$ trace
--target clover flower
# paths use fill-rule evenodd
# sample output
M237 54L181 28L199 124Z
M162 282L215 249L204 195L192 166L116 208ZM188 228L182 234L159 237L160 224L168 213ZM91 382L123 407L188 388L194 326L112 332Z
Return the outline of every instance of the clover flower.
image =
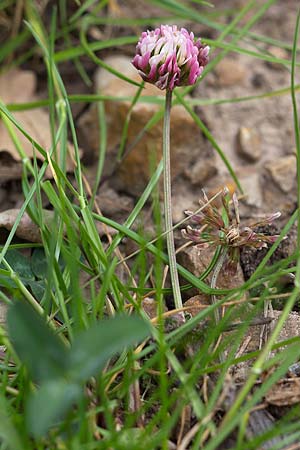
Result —
M143 32L137 45L136 50L136 54L132 61L132 63L138 70L144 81L154 84L161 90L167 89L171 91L177 86L188 85L193 85L201 74L204 67L208 62L209 47L202 44L200 38L195 42L193 33L189 33L185 28L177 29L177 26L162 25L152 31Z
M200 229L189 226L181 232L185 238L193 241L201 248L206 248L210 246L218 246L227 247L229 262L234 263L238 262L239 250L242 247L252 247L258 249L262 249L275 242L279 235L269 235L253 231L258 227L262 225L270 224L276 219L280 217L281 213L277 212L259 221L247 226L241 226L238 209L238 200L234 193L232 199L235 213L233 218L229 206L230 199L228 189L224 188L222 195L223 213L222 215L215 206L206 203L209 201L204 192L204 201L200 200L200 205L204 207L199 215L189 211L185 211L186 215L190 216L192 221L201 227Z

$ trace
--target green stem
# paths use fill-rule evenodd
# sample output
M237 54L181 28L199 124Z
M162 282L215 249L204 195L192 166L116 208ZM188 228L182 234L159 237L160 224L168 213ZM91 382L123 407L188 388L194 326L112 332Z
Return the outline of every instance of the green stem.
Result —
M211 288L215 289L216 287L218 277L221 269L225 261L227 253L227 249L223 248L213 270L212 277L210 285ZM216 307L214 311L216 324L220 321L220 316L219 309L217 308ZM216 304L218 300L217 301L216 295L212 294L211 299L213 304Z
M168 90L167 89L166 94L163 133L163 151L164 197L165 227L168 253L170 273L173 292L175 307L180 309L182 306L182 301L177 270L176 261L174 239L172 219L171 181L170 151L170 117L172 98L172 91Z
M299 35L300 23L300 9L297 16L296 26L294 34L294 38L292 58L291 79L291 93L293 109L294 123L294 129L296 148L296 156L297 178L298 189L297 190L298 215L297 238L298 249L299 248L300 242L300 141L299 118L297 100L295 92L296 91L295 80L296 59L297 55L297 48ZM300 259L298 256L297 261L297 270L295 280L295 284L299 289L300 285L299 279L300 271Z
M227 254L227 249L226 247L221 250L221 252L219 258L214 268L210 285L211 288L215 289L217 284L218 277L221 270L225 261ZM214 313L216 325L220 322L220 313L219 308L216 307L214 310ZM225 355L222 351L219 356L219 358L221 363L225 361L226 360ZM214 305L216 304L218 300L217 301L216 295L213 294L211 297L212 304Z

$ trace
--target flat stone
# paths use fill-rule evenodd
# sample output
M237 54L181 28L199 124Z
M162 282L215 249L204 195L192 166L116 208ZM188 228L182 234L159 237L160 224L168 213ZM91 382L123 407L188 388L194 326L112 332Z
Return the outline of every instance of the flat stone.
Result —
M288 53L285 49L278 47L274 46L270 46L268 50L270 54L276 58L286 60L288 63L290 59ZM269 62L268 60L267 65L270 67L276 70L285 70L285 66L283 64L274 62Z
M187 312L193 317L195 316L204 309L211 305L210 304L210 303L207 296L199 295L199 294L190 298L185 302L184 303L184 307L188 308Z
M279 189L284 193L288 193L294 188L296 181L297 168L296 167L296 155L290 155L288 156L282 157L275 160L266 164L265 167L271 176L272 179Z
M237 85L242 85L245 83L247 75L247 71L245 67L236 59L227 57L221 60L218 64L214 71L216 76L216 82L219 86L226 87Z
M149 179L151 171L150 167L155 167L162 155L162 139L163 117L152 128L146 131L144 129L147 124L164 105L165 92L161 91L153 85L146 83L141 95L141 99L147 95L162 100L158 103L146 101L138 101L130 113L131 102L127 98L133 98L139 87L122 80L106 70L101 68L96 72L95 83L95 90L100 94L113 97L117 100L105 100L105 106L107 129L107 156L103 173L110 174L115 166L116 156L120 145L123 127L129 112L130 116L126 146L127 153L115 172L114 187L135 195L140 195ZM171 117L171 164L172 178L184 174L185 170L202 158L207 157L208 152L214 157L207 142L203 137L198 127L182 105L172 106ZM81 118L79 122L82 146L97 155L99 146L99 132L97 108L94 104ZM141 79L138 73L131 63L131 59L121 55L115 55L105 59L106 64L125 75L134 81L141 83ZM136 138L143 132L137 143Z
M147 297L142 300L142 307L145 312L150 319L154 319L154 318L158 317L158 301L152 298ZM167 310L166 306L163 306L163 311L166 312Z
M183 250L182 252L178 253L177 259L179 263L196 276L199 277L206 269L209 265L213 257L216 248L211 247L204 249L200 249L195 246L190 246ZM225 268L221 269L217 282L217 287L224 289L233 289L240 286L244 283L244 274L239 263L235 272L229 274ZM211 273L207 278L210 283Z
M173 196L172 207L172 217L173 223L177 223L184 219L186 217L184 213L184 211L193 209L195 206L194 197L192 197L192 194L188 195L187 193L185 196L183 192L182 194L178 193L180 194L176 194Z
M134 206L134 203L132 198L125 195L122 195L118 193L110 187L104 187L99 190L96 199L100 207L102 214L109 217L115 217L124 214L128 215L132 210Z
M258 133L253 129L242 126L239 130L237 136L237 150L240 155L241 156L251 162L257 162L261 157L261 139Z
M218 171L217 172L216 162L215 158L211 157L212 158L197 161L192 167L186 169L184 173L187 178L188 178L192 185L199 186L203 186L204 183L211 178L216 175Z
M0 98L5 104L14 102L27 103L38 100L36 93L37 77L33 71L14 69L9 70L0 74ZM52 137L48 113L42 108L38 108L30 110L15 111L13 115L15 119L26 131L28 135L46 150L50 149L52 145ZM22 177L22 160L23 158L17 149L4 122L0 119L0 171L1 181L13 179L18 179ZM14 132L19 145L25 153L28 158L32 159L36 158L40 161L44 161L44 158L39 151L35 151L33 144L20 130L14 127ZM74 146L68 142L67 147L68 149L66 161L66 167L68 171L73 171L75 166L74 162ZM49 165L46 170L46 177L52 178L53 174ZM57 152L58 160L60 151L58 147ZM73 155L72 159L70 155ZM15 165L11 162L15 162Z
M262 189L261 182L261 175L256 166L251 164L237 168L236 172L239 180L243 189L244 195L239 205L240 211L242 210L242 216L243 214L243 206L246 205L249 207L261 208L263 203Z

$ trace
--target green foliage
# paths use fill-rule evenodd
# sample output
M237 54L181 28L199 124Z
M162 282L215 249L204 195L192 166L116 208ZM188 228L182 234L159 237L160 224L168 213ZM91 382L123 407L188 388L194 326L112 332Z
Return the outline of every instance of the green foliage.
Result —
M41 384L41 388L29 400L27 410L27 418L29 431L38 436L43 435L51 425L61 418L80 398L83 394L82 383L86 382L91 376L97 376L112 356L129 346L134 344L149 335L149 327L146 322L136 317L130 316L118 317L93 324L89 329L80 333L74 340L70 349L65 346L57 335L50 330L44 319L25 303L17 302L8 311L8 330L11 341L20 359L27 366L33 380Z
M126 78L102 62L106 52L133 52L139 30L162 23L190 23L210 29L217 38L207 40L212 49L212 59L203 74L203 79L229 52L246 54L254 67L257 60L280 64L291 71L291 85L275 91L237 97L195 98L188 96L190 88L175 91L173 105L182 105L209 141L236 185L242 188L227 155L205 122L199 119L192 107L241 102L251 108L251 102L292 93L297 154L298 185L300 181L300 150L295 75L298 67L297 52L299 17L293 43L252 32L253 27L277 1L249 1L243 7L222 10L216 1L214 9L203 0L152 0L140 2L157 7L157 16L136 18L106 13L118 2L87 0L73 3L71 13L65 0L58 1L57 8L47 10L49 21L45 21L32 0L24 2L24 20L0 47L0 60L4 71L23 62L44 61L49 93L42 100L5 105L0 101L0 111L4 126L8 126L15 141L17 129L45 159L41 168L25 159L21 145L17 149L25 167L23 180L24 202L6 241L0 251L0 297L7 304L13 303L8 312L8 331L0 327L0 344L6 349L0 360L0 450L52 449L117 449L148 450L168 448L187 413L191 411L191 429L185 430L186 448L209 450L220 448L232 433L237 434L235 450L258 448L272 438L284 436L282 442L287 445L299 441L299 408L291 409L287 420L280 420L262 434L251 438L245 435L250 413L264 401L264 396L299 358L299 336L279 343L276 339L299 295L299 252L269 267L270 258L286 234L297 220L300 234L299 208L292 216L250 279L237 289L211 289L206 280L218 260L217 251L206 270L198 278L179 263L176 269L187 284L182 287L182 293L193 287L203 294L217 296L218 302L203 309L195 317L186 316L183 323L163 316L165 303L170 301L171 290L163 286L163 274L168 261L161 232L161 213L157 188L162 170L161 161L155 168L144 191L123 223L102 215L95 209L97 188L104 179L103 167L107 152L107 114L105 101L121 100L115 96L87 93L70 95L64 84L65 64L89 86L91 76L86 67L101 66L126 82L137 85L135 96L121 98L131 103L130 111L124 121L117 163L121 165L130 130L131 112L136 102L158 104L158 110L130 144L132 149L163 116L163 99L159 96L140 96L142 85ZM296 273L296 284L284 301L281 318L261 350L239 354L239 346L251 328L251 322L262 309L269 296L269 288L275 286L280 276L288 272ZM98 121L101 137L94 185L87 189L71 106L82 102L87 106L98 104ZM48 107L52 141L48 149L36 141L13 112L33 109L41 106ZM41 230L41 243L38 248L30 244L14 244L15 233L26 210ZM220 404L220 399L226 398L228 374L234 366L247 362L254 368L229 405ZM157 234L151 241L144 231L144 206L153 202L153 219ZM145 296L150 296L156 308L155 322L150 326L142 307ZM214 310L227 301L241 303L229 308L218 325L212 327ZM292 62L269 54L264 50L267 44L292 52ZM76 163L73 175L66 172L68 149L67 136L72 141ZM124 262L119 252L124 241L134 241L135 251ZM53 208L55 221L46 224L42 207L46 201ZM113 239L99 236L98 225L114 229ZM7 0L0 8L8 18L15 1ZM249 293L259 297L250 306L243 301ZM218 357L221 351L227 351L227 360L220 365ZM213 346L225 329L221 344L215 351ZM133 351L133 347L149 335L153 336ZM44 179L47 168L54 176L53 180ZM228 326L238 322L235 332L228 332ZM213 390L204 385L211 375ZM101 31L101 39L93 39L95 31ZM17 58L6 59L15 51ZM23 246L27 247L26 253L19 250ZM262 382L261 373L267 374Z

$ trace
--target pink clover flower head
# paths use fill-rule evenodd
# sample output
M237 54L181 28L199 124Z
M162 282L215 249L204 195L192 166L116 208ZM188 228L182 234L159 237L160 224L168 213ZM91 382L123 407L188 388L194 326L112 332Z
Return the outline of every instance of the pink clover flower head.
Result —
M136 54L131 63L136 67L144 81L154 84L161 90L167 89L172 91L176 86L191 85L195 84L198 77L202 74L204 66L208 63L209 47L202 44L200 38L195 42L193 33L189 33L185 28L177 29L177 26L162 25L154 30L143 32L136 47Z

